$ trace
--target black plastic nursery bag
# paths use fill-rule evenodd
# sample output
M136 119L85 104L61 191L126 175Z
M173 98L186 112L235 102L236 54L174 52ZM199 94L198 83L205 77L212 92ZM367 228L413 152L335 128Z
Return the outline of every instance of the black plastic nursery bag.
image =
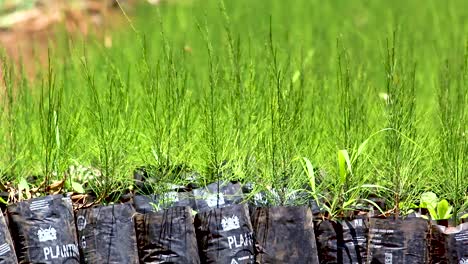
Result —
M84 209L79 210L76 215L78 237L82 259L82 263L98 264L108 264L127 263L125 264L139 263L134 223L133 218L135 211L131 204L118 204L116 205L102 206Z
M367 249L368 243L367 239L368 235L368 219L355 219L353 220L346 220L340 221L340 225L342 232L342 237L339 236L339 254L341 254L342 259L342 263L347 263L351 264L358 263L363 263L363 264L367 262Z
M196 207L196 211L201 211L229 206L234 204L238 204L242 201L243 197L241 186L238 182L234 184L229 182L227 183L220 183L218 188L218 183L213 183L206 186L206 187L193 190L193 193L195 197Z
M255 234L257 251L256 258L257 263L289 263L293 264L300 263L311 263L309 264L319 263L317 253L317 249L314 231L313 219L311 210L307 207L294 207L263 207L257 208L254 215L253 224Z
M317 221L315 229L319 254L320 263L347 263L351 264L358 263L366 263L367 257L367 249L368 221L365 219L355 219L353 220L331 221L329 220Z
M8 206L8 212L10 220L10 227L13 240L15 244L17 256L20 263L79 263L79 252L77 244L75 225L71 200L60 195L50 195L21 202Z
M405 263L406 264L419 264L428 262L428 251L427 251L429 231L429 226L428 221L420 218L410 218L405 220L395 219L370 219L369 230L368 263L397 264Z
M315 222L315 233L320 263L324 264L327 263L338 263L338 241L337 226L339 225L337 222L329 220L320 220Z
M247 205L244 204L240 205L235 205L199 212L195 218L195 223L199 252L201 263L237 264L254 263L254 247L253 232Z
M13 242L9 231L8 226L2 213L0 211L0 264L14 264L18 263L17 260Z
M135 209L138 213L154 212L175 206L188 206L194 209L195 205L195 201L192 192L177 192L173 191L175 192L170 192L159 195L136 195L133 200Z
M186 264L196 264L200 263L195 230L193 222L192 209L188 207L174 207L158 212L149 212L145 214L137 214L135 217L135 222L140 263L163 263Z
M431 228L430 263L435 264L444 264L455 263L468 264L468 223L458 225L457 227L448 227L437 225L433 225Z

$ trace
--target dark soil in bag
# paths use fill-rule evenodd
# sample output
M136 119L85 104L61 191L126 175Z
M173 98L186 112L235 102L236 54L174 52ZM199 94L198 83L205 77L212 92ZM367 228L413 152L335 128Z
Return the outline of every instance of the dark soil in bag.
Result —
M8 211L10 228L18 259L20 263L79 263L79 254L76 236L76 232L71 200L60 195L50 195L17 203L9 206Z
M84 209L79 210L76 215L77 223L78 237L82 259L82 263L98 264L123 263L130 264L135 263L139 263L134 223L133 218L135 211L131 204L118 204L116 205L102 206Z
M220 183L218 188L218 183L213 183L206 186L206 187L193 190L193 193L195 197L196 207L196 211L201 211L224 207L236 204L242 203L243 195L240 183L229 183L226 184Z
M196 264L200 263L194 225L193 223L192 210L189 206L184 207L174 207L158 212L149 212L145 214L137 214L135 217L135 224L137 236L138 248L140 263L167 263L190 264Z
M195 218L195 226L201 263L241 264L250 263L254 263L254 248L253 231L247 205L244 204L240 205L236 205L199 212Z
M447 227L439 225L435 225L431 226L431 233L430 256L430 263L435 264L463 263L468 263L468 223L464 223L456 227Z
M356 219L352 220L332 221L329 220L317 221L316 229L315 229L319 254L320 263L366 263L367 259L367 247L368 221L365 219Z
M396 219L370 219L369 225L368 256L368 263L397 264L403 263L408 264L428 263L428 250L429 226L428 221L420 218L411 218L406 220Z
M9 231L8 226L3 215L0 210L0 264L14 264L18 263L17 260L13 242Z
M147 212L153 212L169 208L173 206L188 206L194 209L195 205L195 200L193 196L192 192L170 192L160 195L136 195L133 200L134 206L136 211L143 214Z
M317 248L315 239L312 212L309 207L265 207L257 208L253 220L253 224L256 240L256 246L257 250L256 259L256 263L289 263L293 264L300 263L308 263L313 264L318 263Z

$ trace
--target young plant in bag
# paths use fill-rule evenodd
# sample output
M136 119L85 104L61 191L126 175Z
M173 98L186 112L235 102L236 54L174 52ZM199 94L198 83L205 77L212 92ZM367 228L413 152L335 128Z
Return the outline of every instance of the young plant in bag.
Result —
M421 195L420 202L420 207L428 210L431 219L436 220L447 220L451 218L453 214L453 208L446 199L439 200L436 194L432 192L426 192Z

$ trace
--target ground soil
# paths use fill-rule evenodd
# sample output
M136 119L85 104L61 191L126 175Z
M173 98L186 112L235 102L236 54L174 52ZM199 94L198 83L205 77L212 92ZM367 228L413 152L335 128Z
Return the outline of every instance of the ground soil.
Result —
M14 12L13 23L7 27L0 28L0 43L1 49L5 50L7 56L17 63L21 61L24 65L26 70L30 76L34 76L36 65L42 65L47 62L48 47L52 48L57 37L56 31L65 29L69 33L71 37L84 37L93 32L102 38L106 45L111 45L112 41L108 32L118 25L123 23L124 19L120 10L113 0L80 0L78 5L70 5L68 0L45 0L46 4L29 10ZM126 1L125 7L132 6L132 2Z

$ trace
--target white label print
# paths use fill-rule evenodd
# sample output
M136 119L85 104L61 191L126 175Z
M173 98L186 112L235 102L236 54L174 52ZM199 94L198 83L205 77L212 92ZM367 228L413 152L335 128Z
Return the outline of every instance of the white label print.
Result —
M253 259L253 255L248 255L250 256L239 257L238 260L241 261Z
M364 226L363 225L363 220L361 219L355 219L354 222L354 226L355 228L360 227Z
M253 245L254 244L253 239L253 235L252 231L247 233L237 234L227 237L229 248L229 249L233 249L246 248ZM239 257L233 258L230 263L251 263L254 258L253 254L250 254Z
M53 259L66 258L74 257L78 256L78 247L74 244L69 244L65 245L59 245L47 247L44 247L43 250L45 260Z
M30 205L30 210L33 211L37 211L44 210L48 209L49 205L48 206L49 202L48 201L44 199L45 200L36 200L31 202Z
M219 205L224 205L225 203L224 197L222 193L219 193L219 195L218 194L214 193L215 194L209 194L206 199L206 201L209 207L215 207ZM218 200L218 195L219 197L219 199Z
M393 258L392 253L385 253L385 264L393 264Z
M1 245L0 246L0 256L2 256L11 251L10 245L6 243L5 243Z
M86 227L87 223L86 218L83 216L81 215L77 217L77 227L78 231L81 231Z
M369 231L369 232L372 237L369 247L374 248L381 248L382 246L382 239L384 234L393 234L394 232L394 230L381 229L377 229L371 228ZM387 253L385 254L390 254L391 256L391 253Z
M231 260L230 264L236 264L248 262L246 263L253 263L249 260L253 259L253 256L251 255L247 255L249 256L240 257L236 259L237 258L235 258Z
M457 264L468 264L468 258L464 258L460 259L459 263Z
M82 236L81 239L81 247L84 249L88 248L87 247L86 239L85 236Z
M228 231L240 228L239 220L237 216L233 215L232 217L223 217L222 221L221 222L222 228L224 231Z
M253 234L251 233L246 233L242 234L234 235L228 237L228 244L230 249L237 248L247 247L253 245ZM239 261L247 259L245 258L247 257L245 257L238 258Z
M468 233L467 231L463 231L461 232L456 234L454 237L456 241L468 241Z
M39 241L42 242L48 241L52 241L57 239L57 233L55 229L49 226L49 228L44 229L40 228L37 233Z

